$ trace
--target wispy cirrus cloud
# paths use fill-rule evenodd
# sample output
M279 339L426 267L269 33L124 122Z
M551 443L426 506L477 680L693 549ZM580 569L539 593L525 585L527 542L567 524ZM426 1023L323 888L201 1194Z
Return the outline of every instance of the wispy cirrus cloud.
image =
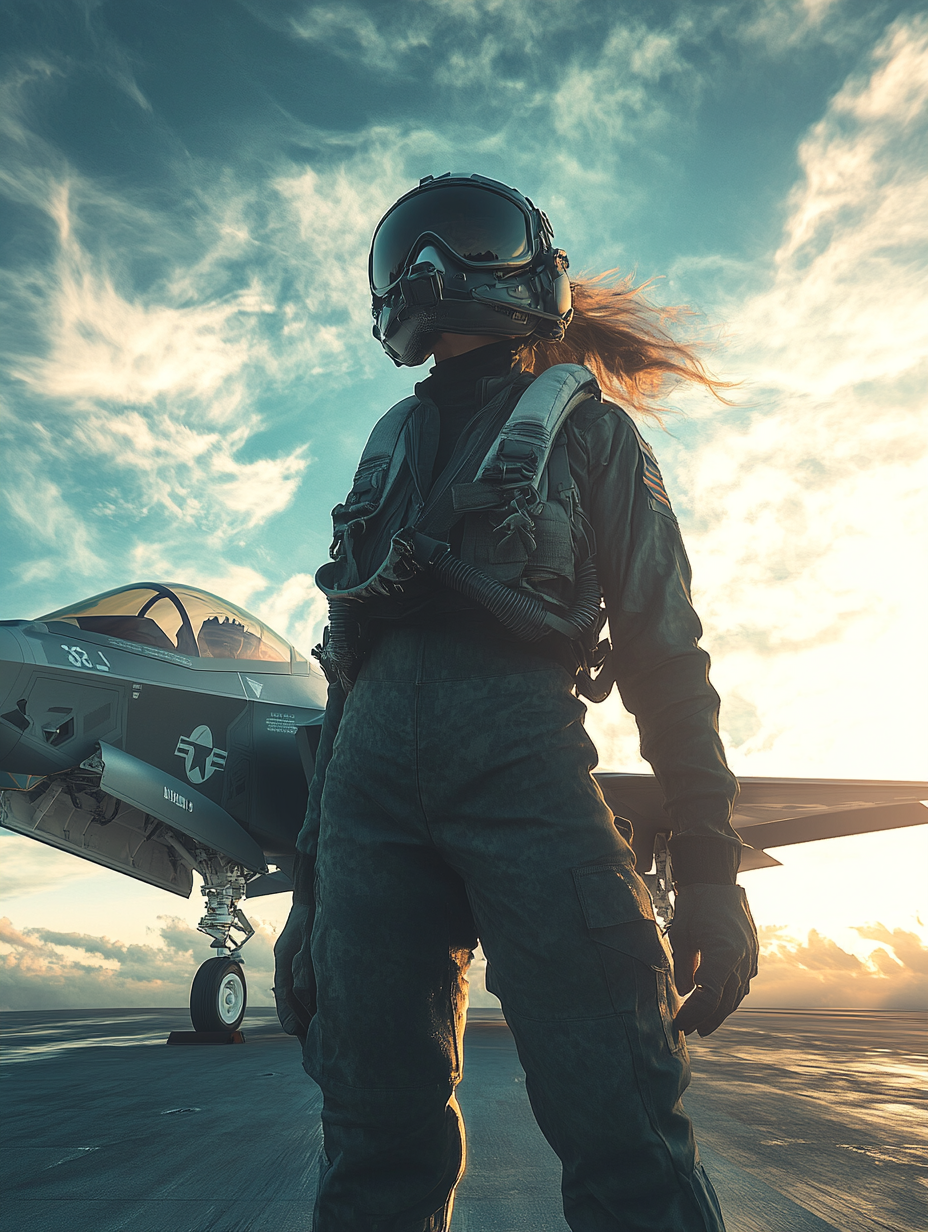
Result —
M875 50L870 70L852 75L798 149L802 176L790 195L788 220L774 260L772 286L745 303L736 327L744 339L747 375L759 384L774 383L780 389L823 398L865 382L895 379L928 356L928 322L924 314L925 218L928 214L928 176L919 157L928 127L928 21L914 19L894 23Z
M784 231L762 289L727 304L733 341L723 359L748 382L739 395L748 406L728 413L693 404L698 433L681 426L679 440L654 438L681 509L695 570L696 597L715 659L714 678L723 695L722 723L742 773L783 772L844 775L918 776L925 733L917 702L926 675L924 657L910 652L927 598L923 573L916 565L923 551L925 461L928 444L924 379L928 366L928 308L925 303L924 219L928 216L928 177L917 154L928 123L928 25L919 18L893 24L864 68L852 74L799 146L800 175L790 195ZM628 757L632 741L628 722L610 715L611 733L594 720L610 741L608 757Z

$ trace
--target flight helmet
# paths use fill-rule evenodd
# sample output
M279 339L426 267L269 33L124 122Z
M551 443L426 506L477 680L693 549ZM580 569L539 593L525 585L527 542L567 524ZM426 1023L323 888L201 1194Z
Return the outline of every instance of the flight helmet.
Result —
M546 214L515 189L481 175L446 174L422 179L417 187L400 198L383 217L374 232L369 262L374 335L397 366L417 366L431 353L437 334L450 333L561 339L572 314L567 254L553 246L553 230Z

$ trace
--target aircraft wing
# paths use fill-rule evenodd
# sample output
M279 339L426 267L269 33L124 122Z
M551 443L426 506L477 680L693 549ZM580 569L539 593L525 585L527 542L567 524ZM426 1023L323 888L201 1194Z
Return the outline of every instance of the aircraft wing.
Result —
M739 779L741 790L733 815L733 826L748 846L743 853L741 871L780 865L779 861L767 854L766 848L918 825L928 823L928 782L745 777ZM595 776L606 800L615 813L631 821L635 830L634 845L639 869L650 869L655 834L671 829L657 781L652 775L602 772Z

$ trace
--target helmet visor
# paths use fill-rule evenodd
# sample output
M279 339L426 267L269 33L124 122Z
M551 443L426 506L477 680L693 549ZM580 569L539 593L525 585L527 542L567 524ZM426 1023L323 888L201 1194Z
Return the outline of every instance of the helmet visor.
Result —
M414 244L425 233L436 235L462 261L471 265L516 265L527 261L533 256L534 246L528 217L515 202L494 191L476 186L457 184L430 188L401 202L384 217L374 235L370 263L371 290L376 294L384 294L401 276Z

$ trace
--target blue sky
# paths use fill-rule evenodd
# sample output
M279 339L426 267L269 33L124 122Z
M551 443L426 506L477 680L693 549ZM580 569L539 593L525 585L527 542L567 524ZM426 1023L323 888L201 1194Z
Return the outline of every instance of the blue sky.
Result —
M200 584L257 612L307 651L317 637L323 608L310 580L329 543L329 509L343 497L370 425L416 378L392 366L371 338L365 262L371 229L389 204L423 175L470 169L514 183L548 211L575 272L618 268L657 278L653 298L696 308L689 330L712 344L711 366L742 385L732 409L680 392L668 435L648 428L685 532L732 761L742 774L925 778L923 513L925 434L925 102L928 95L928 23L915 4L804 0L640 4L574 0L406 0L393 4L313 4L252 0L6 1L0 113L0 286L4 473L0 618L29 617L131 580L153 577ZM919 932L914 873L888 896L866 879L875 862L915 869L926 840L914 833L815 846L783 856L788 868L746 878L762 919L801 935L816 926L865 960L876 942L852 930L872 923ZM102 873L85 879L38 845L7 837L7 911L16 929L104 930L135 945L175 903ZM634 730L614 698L588 720L606 766L638 768Z

